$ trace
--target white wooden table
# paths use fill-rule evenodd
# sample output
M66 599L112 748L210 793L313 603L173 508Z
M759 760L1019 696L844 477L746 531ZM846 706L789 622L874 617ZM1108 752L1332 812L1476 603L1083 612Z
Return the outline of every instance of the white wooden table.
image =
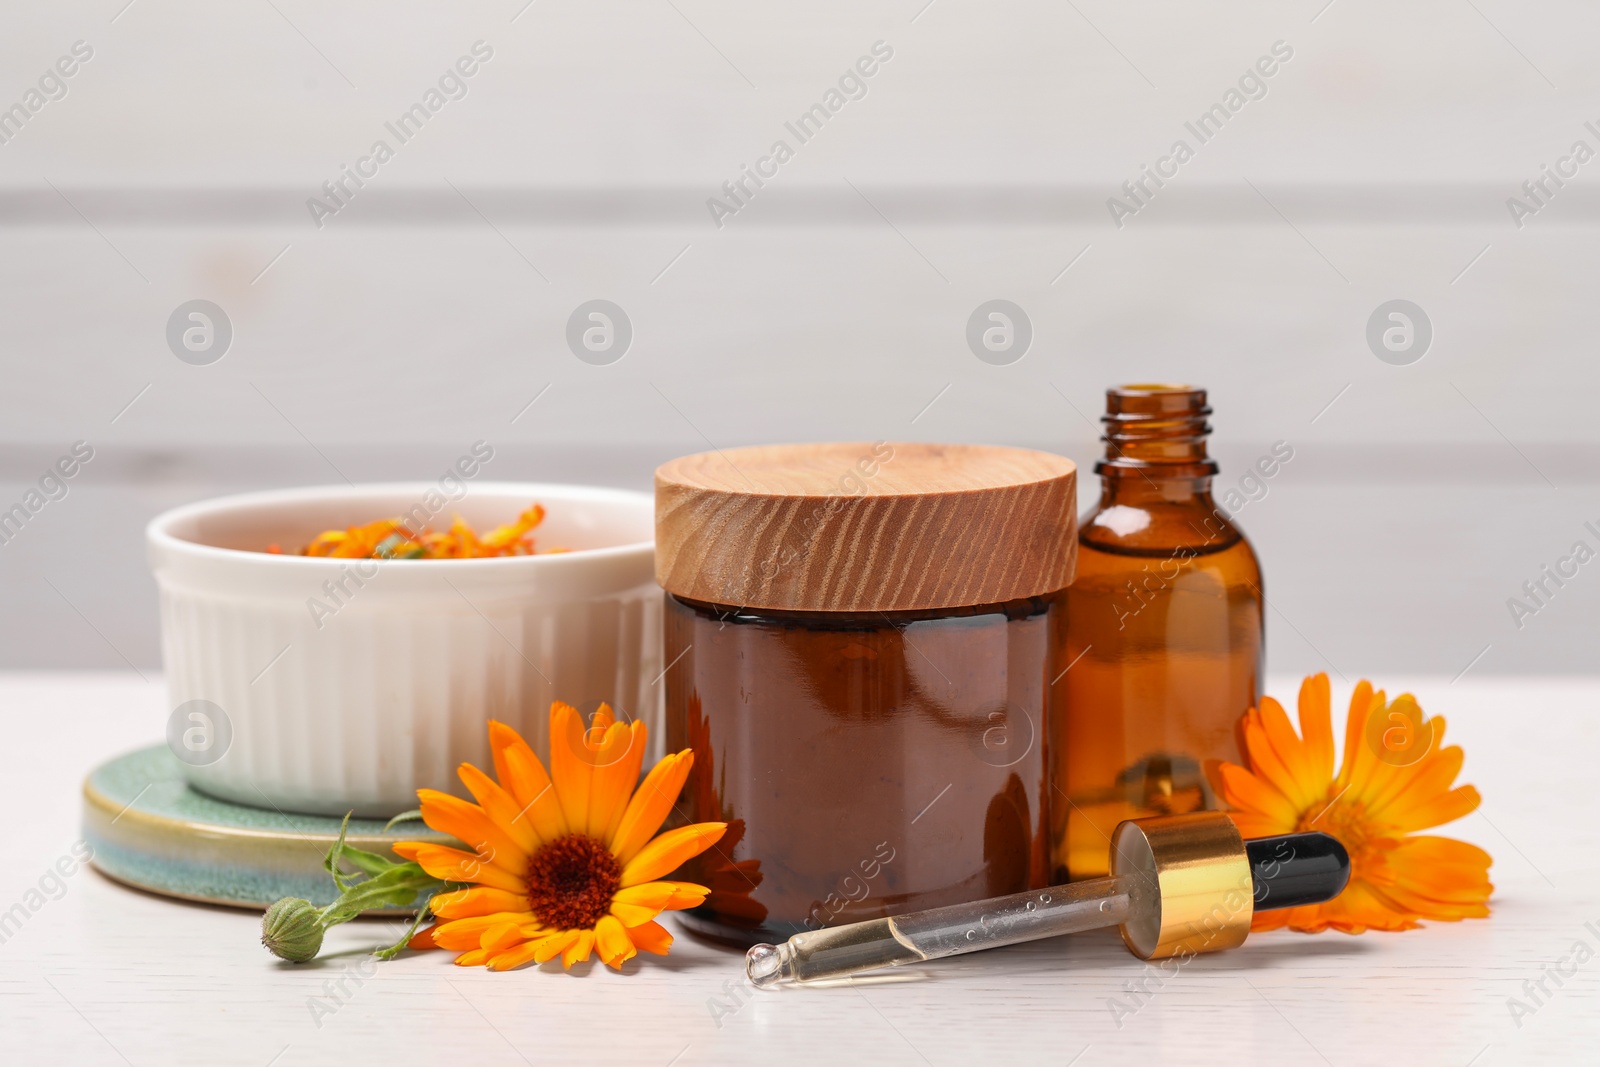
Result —
M0 946L0 1064L246 1065L409 1063L427 1064L623 1063L649 1066L758 1063L969 1064L1437 1064L1595 1063L1600 1042L1600 861L1594 761L1600 748L1600 679L1468 677L1459 680L1376 678L1392 692L1411 687L1428 712L1448 715L1450 738L1468 751L1465 775L1486 797L1482 811L1443 831L1485 846L1495 856L1493 917L1396 935L1261 935L1236 952L1196 959L1118 1027L1109 1004L1144 968L1108 933L1001 949L849 986L755 993L743 983L740 957L680 938L668 960L648 958L619 975L597 965L582 975L529 970L500 975L452 966L444 953L415 954L372 969L360 950L389 937L387 924L358 921L331 933L325 958L301 967L276 962L259 946L257 914L174 902L123 888L86 869L75 873ZM78 839L79 783L90 765L161 736L165 699L160 681L127 674L0 674L0 795L6 811L0 913L21 902ZM1546 967L1573 968L1579 941L1594 956L1558 985ZM1514 996L1535 1010L1514 1021L1507 1001ZM1292 698L1295 680L1275 678L1271 692ZM1335 678L1336 709L1350 688Z

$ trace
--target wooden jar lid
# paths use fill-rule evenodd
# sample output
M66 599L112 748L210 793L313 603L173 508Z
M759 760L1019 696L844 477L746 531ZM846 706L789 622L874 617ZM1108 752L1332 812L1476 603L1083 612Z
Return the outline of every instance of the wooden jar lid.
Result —
M656 577L664 589L685 598L736 607L843 612L918 610L992 604L1059 591L1073 581L1077 541L1076 468L1070 460L1049 453L1007 447L878 442L763 446L697 454L667 462L656 471Z

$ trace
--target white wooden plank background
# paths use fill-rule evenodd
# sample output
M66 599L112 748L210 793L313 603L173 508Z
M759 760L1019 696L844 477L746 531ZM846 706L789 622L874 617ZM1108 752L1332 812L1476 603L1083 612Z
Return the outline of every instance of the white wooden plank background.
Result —
M1190 378L1212 387L1226 480L1281 438L1297 447L1296 464L1241 519L1267 560L1273 662L1286 671L1358 664L1454 674L1490 644L1474 672L1586 672L1600 631L1600 583L1581 579L1521 632L1504 603L1600 515L1594 228L1600 217L1600 162L1584 168L1520 231L1504 204L1600 117L1600 73L1589 58L1600 15L1581 2L1249 3L842 0L754 7L723 0L499 0L452 4L72 0L48 5L0 4L0 104L17 99L76 39L96 49L69 85L0 150L0 506L9 505L75 439L98 448L76 487L0 553L0 666L155 667L154 596L138 544L142 523L161 506L253 486L421 476L480 437L505 446L503 473L643 486L655 461L692 450L772 440L906 438L1009 442L1057 449L1089 465L1101 388L1130 378ZM480 37L496 55L326 228L314 228L304 203ZM703 204L881 38L896 56L732 221L717 230ZM1104 202L1281 38L1296 54L1125 228L1112 226ZM579 363L561 341L567 314L596 295L618 301L636 323L634 349L608 368ZM209 368L178 363L163 342L167 314L196 295L221 303L237 327L233 350ZM1434 348L1413 367L1381 365L1362 340L1367 315L1395 296L1418 301L1435 323ZM1016 300L1036 325L1033 350L1006 368L982 364L965 348L964 321L980 300Z

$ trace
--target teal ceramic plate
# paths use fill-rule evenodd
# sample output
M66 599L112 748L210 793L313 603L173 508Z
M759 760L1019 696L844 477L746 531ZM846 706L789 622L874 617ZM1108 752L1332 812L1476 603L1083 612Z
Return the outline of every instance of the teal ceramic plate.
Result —
M84 781L84 831L98 869L118 881L168 896L209 903L263 909L283 896L300 897L321 905L330 904L337 894L321 860L338 835L341 819L255 808L218 800L190 788L183 778L182 765L163 744L120 756L96 768ZM418 822L407 822L387 831L380 820L351 819L347 841L359 848L387 855L390 844L402 840L453 841Z

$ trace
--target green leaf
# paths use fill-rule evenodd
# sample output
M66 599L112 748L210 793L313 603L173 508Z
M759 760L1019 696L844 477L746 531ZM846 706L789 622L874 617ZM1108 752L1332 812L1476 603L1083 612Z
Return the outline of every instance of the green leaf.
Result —
M322 920L325 926L346 922L369 910L405 907L414 903L420 893L430 893L438 889L443 883L427 873L416 863L404 863L356 884L342 893L339 899L322 912Z
M331 874L336 885L343 893L358 883L355 878L342 870L343 863L347 862L356 868L358 872L375 877L400 864L385 857L346 844L347 829L352 813L347 813L342 824L339 836L324 858L323 867Z
M414 809L399 814L390 819L385 825L384 829L388 830L401 823L422 820L422 814L420 809Z
M346 845L342 850L341 859L355 867L361 872L370 875L378 875L397 865L396 861L377 854Z

